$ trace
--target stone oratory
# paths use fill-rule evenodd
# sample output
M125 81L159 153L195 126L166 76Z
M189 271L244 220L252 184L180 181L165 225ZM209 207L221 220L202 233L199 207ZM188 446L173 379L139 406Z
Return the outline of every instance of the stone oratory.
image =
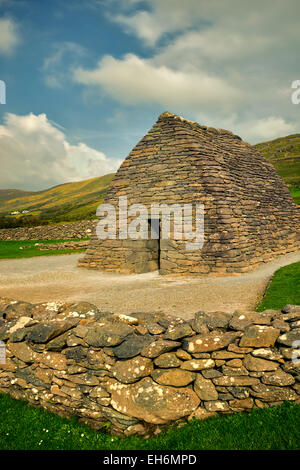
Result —
M145 136L140 140L121 165L108 189L104 203L113 205L118 212L120 198L126 196L128 205L142 204L149 209L149 239L122 238L118 236L120 227L116 227L116 237L112 239L101 239L94 233L84 257L79 260L79 266L113 272L130 273L142 273L158 270L160 274L183 275L222 275L246 272L281 255L298 250L300 246L299 231L299 211L290 194L288 188L271 164L253 147L229 131L204 126L165 111ZM151 204L184 205L204 205L204 242L201 249L187 249L186 240L173 237L175 224L169 240L162 237L161 222L159 215L151 220ZM150 237L150 228L157 226L156 238Z

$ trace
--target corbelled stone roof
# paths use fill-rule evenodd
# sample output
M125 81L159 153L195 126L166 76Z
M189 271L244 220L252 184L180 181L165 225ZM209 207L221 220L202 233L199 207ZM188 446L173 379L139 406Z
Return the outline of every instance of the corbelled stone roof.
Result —
M225 134L233 136L240 139L241 140L242 139L238 136L233 134L231 131L223 129L210 127L209 126L201 125L195 121L192 121L185 118L181 116L176 115L176 114L166 111L159 115L157 122L167 121L171 119L177 120L183 123L186 123L192 126L203 130L209 132L221 134Z

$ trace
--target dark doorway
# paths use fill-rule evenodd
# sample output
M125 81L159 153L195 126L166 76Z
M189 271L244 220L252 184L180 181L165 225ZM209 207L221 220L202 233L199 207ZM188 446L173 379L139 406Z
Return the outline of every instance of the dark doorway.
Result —
M148 219L149 231L149 239L153 241L153 242L156 241L155 248L155 252L157 252L157 260L158 270L160 270L160 265L161 245L160 243L161 239L161 228L160 219Z

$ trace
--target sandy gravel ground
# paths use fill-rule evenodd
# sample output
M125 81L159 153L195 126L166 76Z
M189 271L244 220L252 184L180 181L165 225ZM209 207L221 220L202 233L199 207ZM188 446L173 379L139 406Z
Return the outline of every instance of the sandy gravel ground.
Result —
M137 275L129 275L105 273L76 267L77 261L82 254L37 257L33 258L9 260L0 260L0 296L5 296L34 303L48 301L88 301L95 304L104 311L125 313L144 312L162 312L179 315L188 320L196 311L220 311L233 312L237 310L249 311L254 309L257 302L263 294L273 273L280 267L300 260L300 251L283 256L269 263L263 264L256 271L239 276L186 278L170 277L159 276L156 272Z

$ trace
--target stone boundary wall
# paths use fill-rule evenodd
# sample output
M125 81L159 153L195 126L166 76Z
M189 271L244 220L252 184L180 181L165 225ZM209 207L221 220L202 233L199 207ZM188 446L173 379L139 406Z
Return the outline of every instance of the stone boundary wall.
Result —
M137 313L131 316L99 311L96 306L85 302L66 304L52 302L33 305L25 302L0 299L0 339L2 347L2 363L0 367L0 391L18 399L23 399L63 416L75 415L96 429L108 428L112 434L120 436L136 434L147 437L160 432L166 425L183 423L193 418L205 419L217 414L225 414L278 405L289 399L300 404L300 379L299 350L300 330L300 306L287 305L281 311L269 310L262 312L208 313L198 312L191 321L165 315ZM3 363L3 351L7 353Z
M74 238L88 238L95 230L96 224L98 223L98 219L96 220L87 220L75 222L71 222L62 224L48 225L32 227L23 227L8 229L0 229L0 240L4 241L15 240L50 240Z
M72 241L53 244L35 243L35 248L36 248L42 251L62 250L67 249L78 249L82 250L86 249L89 243L89 240L81 240L77 241ZM32 245L26 245L19 247L19 249L23 249L25 250L28 248L32 249Z

